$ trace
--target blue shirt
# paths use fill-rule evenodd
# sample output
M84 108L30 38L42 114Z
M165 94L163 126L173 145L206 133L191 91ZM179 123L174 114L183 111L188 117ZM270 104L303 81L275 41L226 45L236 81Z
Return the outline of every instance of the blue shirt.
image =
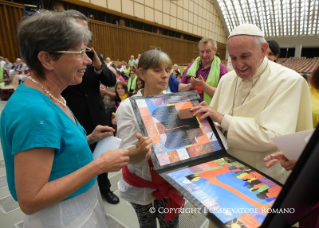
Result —
M168 86L170 90L170 91L174 93L175 92L179 92L178 89L180 83L178 79L171 75L170 76Z
M17 199L14 177L14 155L20 152L34 148L40 148L45 147L54 149L55 153L51 171L49 181L53 181L69 174L90 163L93 159L92 154L87 141L85 131L78 121L75 125L72 119L45 95L38 90L28 87L21 83L7 103L1 115L1 124L0 128L2 145L6 167L8 186L11 194L16 201ZM96 181L96 177L66 198L68 199L78 195L88 190Z

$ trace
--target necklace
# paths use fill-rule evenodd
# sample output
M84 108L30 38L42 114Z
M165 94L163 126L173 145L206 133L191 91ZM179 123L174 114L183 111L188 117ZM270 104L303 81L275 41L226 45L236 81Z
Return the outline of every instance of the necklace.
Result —
M61 96L63 100L64 101L61 101L55 97L47 90L43 87L43 85L38 82L33 78L31 76L27 78L29 79L36 84L42 88L49 96L50 97L57 102L63 106L66 107L66 100Z
M259 79L262 75L266 69L268 65L268 61L267 60L267 64L266 66L256 80L253 84L249 91L243 100L241 101L240 105L241 107L249 95L251 91L255 85L258 81ZM232 106L230 115L233 116L233 113L235 102L237 95L237 90L238 76L235 77L237 77L236 82L234 93L233 100L233 104Z

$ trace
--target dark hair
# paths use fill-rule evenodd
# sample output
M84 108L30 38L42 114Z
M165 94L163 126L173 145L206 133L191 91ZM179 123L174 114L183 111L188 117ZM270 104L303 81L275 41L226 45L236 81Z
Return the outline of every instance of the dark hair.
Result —
M309 78L309 82L313 88L314 87L315 89L319 89L319 66L314 69L316 70L314 70Z
M137 69L133 66L130 70L130 76L131 78L131 74L133 71L136 75L137 77L138 75Z
M268 44L270 49L274 55L279 57L280 53L280 48L277 42L273 40L271 40L267 41Z
M178 71L180 70L174 70L176 74L176 78L179 74L180 75L182 74Z
M145 83L141 78L137 76L136 83L136 87L135 91L138 91L138 86L137 85L138 81L142 82L142 87L140 88L144 88L145 84Z
M52 54L56 51L65 51L71 48L75 48L81 45L82 43L87 44L91 38L91 34L89 30L82 25L76 22L75 19L68 16L62 13L50 13L43 12L39 13L36 13L28 17L20 23L18 30L18 35L19 47L21 56L25 61L31 71L32 70L38 77L44 77L43 67L38 58L38 52L43 51L50 53L53 59L57 60L62 54Z
M115 86L115 96L114 100L117 101L119 101L120 103L121 100L118 93L117 92L117 86L120 85L124 88L126 94L127 93L128 95L128 90L127 86L124 82L120 81L118 81Z

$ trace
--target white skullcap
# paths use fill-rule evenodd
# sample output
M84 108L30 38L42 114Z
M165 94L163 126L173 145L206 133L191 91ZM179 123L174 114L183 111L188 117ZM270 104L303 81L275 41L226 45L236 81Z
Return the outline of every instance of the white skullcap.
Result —
M232 30L228 38L228 39L233 36L242 35L257 36L264 37L264 33L255 25L251 24L241 24Z
M172 66L176 66L179 67L177 66L179 65L175 64Z

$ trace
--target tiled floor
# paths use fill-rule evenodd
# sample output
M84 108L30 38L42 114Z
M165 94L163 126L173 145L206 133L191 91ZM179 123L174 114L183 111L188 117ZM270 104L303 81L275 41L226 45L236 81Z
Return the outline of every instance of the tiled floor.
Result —
M0 228L10 228L14 227L21 228L23 227L23 218L24 214L20 209L15 201L11 197L7 186L6 177L6 173L4 165L2 148L0 143ZM112 228L138 228L138 222L133 207L127 202L122 199L118 205L112 205L104 201L104 205L109 221L109 227ZM201 214L181 214L180 217L180 228L208 228L208 222L206 218ZM115 172L113 173L109 173L109 178L111 182L112 186L111 188L114 193L118 195L117 183L120 178L122 174L121 172ZM6 102L0 100L0 114L3 109L6 103ZM188 201L185 205L185 207L193 207ZM8 213L5 211L9 211Z

